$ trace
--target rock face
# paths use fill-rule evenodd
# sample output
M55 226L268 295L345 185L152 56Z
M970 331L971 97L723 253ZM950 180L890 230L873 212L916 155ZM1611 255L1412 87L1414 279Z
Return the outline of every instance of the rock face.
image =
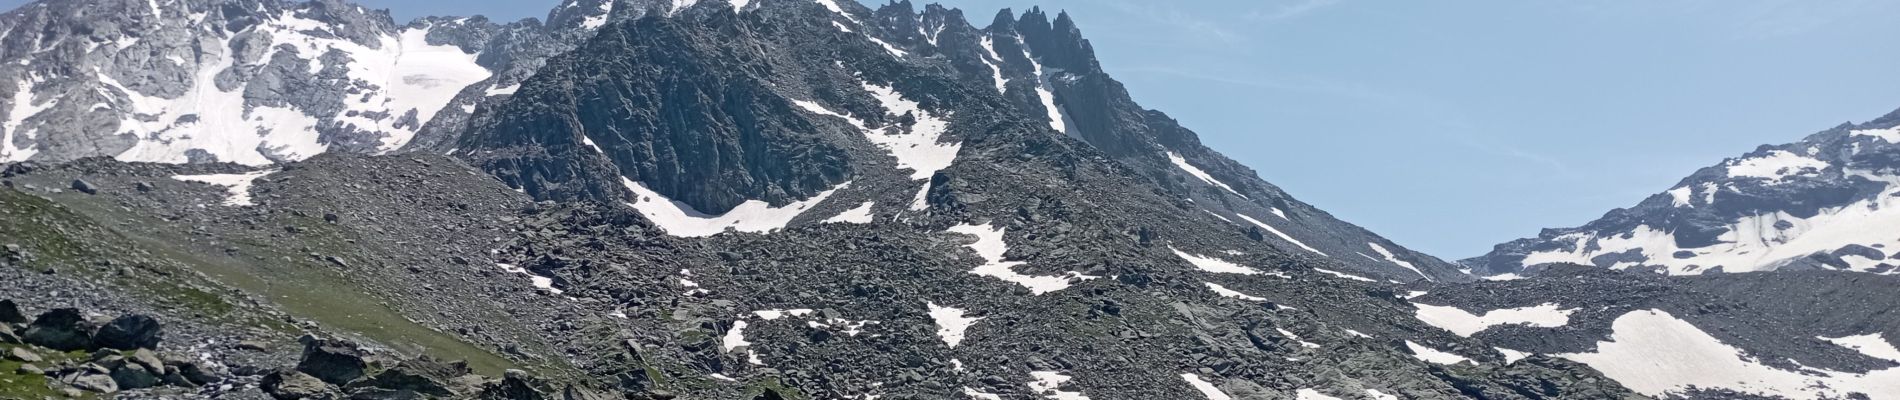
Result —
M1568 263L1678 275L1779 270L1836 270L1880 274L1900 274L1900 263L1890 258L1900 245L1893 233L1900 214L1900 178L1900 110L1867 123L1841 125L1788 144L1767 146L1695 172L1673 187L1630 208L1613 210L1581 227L1543 230L1538 236L1500 244L1489 254L1461 261L1480 275L1535 274L1543 264Z
M1200 144L1197 136L1161 112L1143 109L1096 63L1092 49L1073 20L1033 9L1018 18L1006 10L986 29L969 24L960 11L932 5L920 11L906 1L871 10L846 2L834 10L821 2L784 1L733 6L709 1L654 18L607 25L575 51L553 58L506 101L478 114L451 152L539 199L596 201L612 205L644 202L689 222L732 220L777 208L803 208L828 196L877 190L878 204L911 204L917 211L942 199L934 178L969 160L971 148L1034 133L1023 157L1070 156L1064 163L1110 161L1187 208L1214 229L1254 233L1254 240L1337 263L1331 270L1396 281L1470 279L1447 262L1409 250L1294 199L1247 168ZM945 179L989 180L988 176L946 175ZM733 223L741 231L770 230Z

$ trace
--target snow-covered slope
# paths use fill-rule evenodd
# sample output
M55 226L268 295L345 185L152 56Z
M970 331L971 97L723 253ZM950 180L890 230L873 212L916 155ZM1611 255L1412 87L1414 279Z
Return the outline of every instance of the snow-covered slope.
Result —
M609 0L570 0L551 11L549 26L532 19L503 25L478 17L430 17L399 25L387 13L336 0L293 2L269 0L37 1L0 15L0 75L15 83L0 86L0 162L34 161L55 162L102 156L128 161L172 163L226 162L259 165L301 160L326 151L384 153L401 149L438 130L456 131L477 105L531 74L543 58L557 54L611 18L629 18L660 6L648 0L621 0L618 14Z
M1900 117L1900 111L1864 124L1845 124L1785 145L1766 146L1701 170L1631 208L1612 210L1600 219L1577 228L1547 229L1535 238L1522 239L1497 246L1490 254L1463 261L1481 275L1513 274L1552 263L1571 263L1618 269L1644 269L1673 275L1801 269L1828 269L1883 274L1900 273L1891 257L1900 246Z

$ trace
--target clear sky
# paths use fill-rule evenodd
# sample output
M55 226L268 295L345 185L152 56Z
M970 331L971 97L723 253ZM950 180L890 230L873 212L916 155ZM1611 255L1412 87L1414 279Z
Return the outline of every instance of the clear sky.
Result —
M1066 9L1073 14L1098 51L1105 69L1127 84L1137 101L1175 116L1215 148L1259 170L1262 176L1296 196L1412 248L1450 259L1479 255L1498 242L1536 234L1539 228L1576 225L1664 190L1696 169L1769 143L1785 143L1844 122L1868 120L1900 107L1900 0L1512 0L1406 1L1354 0L941 0L983 24L1002 7ZM555 0L366 0L365 5L391 9L398 16L485 14L500 21L545 14ZM0 0L9 9L20 0Z

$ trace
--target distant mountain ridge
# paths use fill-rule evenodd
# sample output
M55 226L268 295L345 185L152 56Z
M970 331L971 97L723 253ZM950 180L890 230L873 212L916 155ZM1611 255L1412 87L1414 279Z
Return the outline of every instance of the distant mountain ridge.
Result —
M1749 153L1697 171L1667 191L1651 196L1632 208L1612 210L1599 219L1576 228L1546 229L1537 236L1500 244L1490 254L1461 261L1481 275L1534 273L1541 264L1574 263L1608 268L1646 270L1672 275L1779 270L1835 270L1882 274L1900 274L1900 251L1900 171L1900 110L1865 123L1840 125L1789 144L1762 146Z

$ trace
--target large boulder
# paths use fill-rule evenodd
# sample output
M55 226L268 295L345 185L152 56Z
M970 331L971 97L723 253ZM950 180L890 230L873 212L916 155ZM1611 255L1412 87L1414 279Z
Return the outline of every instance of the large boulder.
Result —
M93 339L96 345L103 347L122 350L155 349L162 338L162 328L160 323L154 318L144 315L133 314L118 317L99 329Z
M28 322L28 321L15 302L9 299L0 300L0 325L9 324L19 324Z
M83 370L79 372L67 375L61 378L62 382L82 390L100 393L114 393L120 390L119 386L113 378L109 375L89 370Z
M0 322L0 343L8 343L6 344L20 343L21 339L18 334L14 332L11 326Z
M369 366L366 359L367 353L356 344L348 341L306 338L304 352L296 370L325 382L336 385L345 385L364 376Z
M22 340L27 343L62 351L89 350L96 348L93 338L94 324L86 319L76 308L62 308L48 311L38 316L28 327L22 335Z
M523 371L511 369L505 372L504 378L500 381L485 385L477 398L483 400L544 400L550 398L546 394L545 387Z
M280 370L264 377L260 382L261 389L273 398L278 400L333 399L339 398L324 381L305 373L293 370Z
M457 383L457 379L473 373L465 362L443 362L427 356L405 361L370 378L359 381L348 386L354 391L361 389L384 389L379 391L410 392L429 396L444 397L456 396L460 393L470 391ZM380 390L364 390L375 393Z

